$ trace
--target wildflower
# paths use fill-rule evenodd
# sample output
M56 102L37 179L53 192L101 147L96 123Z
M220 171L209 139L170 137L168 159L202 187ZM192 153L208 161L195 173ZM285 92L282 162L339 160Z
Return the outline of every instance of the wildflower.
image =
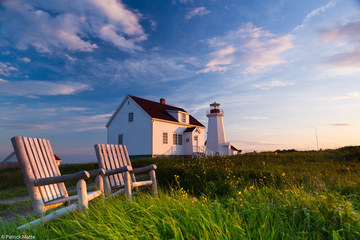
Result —
M249 188L250 190L254 189L254 186L250 186Z
M283 178L285 175L284 171L282 174Z
M264 164L262 165L265 165L265 161L261 162Z
M243 193L240 191L237 193L240 195Z

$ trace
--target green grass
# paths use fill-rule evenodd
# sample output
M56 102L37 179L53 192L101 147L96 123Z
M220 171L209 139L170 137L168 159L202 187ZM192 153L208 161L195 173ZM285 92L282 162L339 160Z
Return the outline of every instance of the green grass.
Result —
M89 214L76 213L46 225L26 231L26 234L48 239L114 239L118 238L137 239L360 239L360 153L358 146L335 150L312 152L280 151L269 153L255 153L229 157L215 157L203 159L172 159L162 158L133 160L134 167L155 163L158 167L156 174L162 190L158 199L153 199L147 194L135 197L131 203L122 197L102 202L98 200L91 204ZM0 222L0 231L7 234L19 234L15 227L29 220L19 219L9 223ZM89 165L85 167L92 169L96 167Z
M29 200L25 200L27 201L22 201L14 203L8 204L1 204L0 202L0 215L6 214L10 214L14 215L14 214L16 215L19 211L24 210L25 210L31 207L31 201Z
M211 199L205 196L197 198L191 196L183 190L179 189L166 193L161 193L159 199L154 199L147 195L139 196L131 203L122 197L105 201L106 202L97 201L91 205L88 214L76 213L47 225L25 231L27 235L42 236L49 239L331 239L335 237L342 237L337 239L360 239L359 211L355 210L351 203L340 196L325 192L316 196L301 189L292 188L286 191L265 187L260 189L254 188L244 191L240 194L229 196L227 198ZM19 234L13 228L8 234Z

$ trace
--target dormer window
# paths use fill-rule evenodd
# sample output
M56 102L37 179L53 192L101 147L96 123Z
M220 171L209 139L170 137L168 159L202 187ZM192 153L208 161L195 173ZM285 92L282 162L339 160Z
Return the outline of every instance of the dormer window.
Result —
M181 122L186 123L186 115L182 113L181 114Z
M186 112L177 110L164 110L180 123L183 123L188 124L189 122L189 115L191 115Z

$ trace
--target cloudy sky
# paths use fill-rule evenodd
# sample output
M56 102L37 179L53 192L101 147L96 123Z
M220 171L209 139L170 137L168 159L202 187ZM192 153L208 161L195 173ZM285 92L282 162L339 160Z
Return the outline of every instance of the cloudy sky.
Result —
M360 143L360 2L355 0L257 0L249 1L227 0L171 0L138 1L120 0L58 0L48 1L2 0L0 7L0 160L12 152L10 138L16 135L49 138L55 151L65 162L76 161L95 161L93 144L106 142L106 122L124 97L129 94L156 101L162 97L166 98L168 104L184 108L207 126L206 112L210 102L219 101L225 112L224 120L227 138L234 145L244 151L259 151L294 148L300 150L316 149L316 129L318 133L319 148L333 148Z

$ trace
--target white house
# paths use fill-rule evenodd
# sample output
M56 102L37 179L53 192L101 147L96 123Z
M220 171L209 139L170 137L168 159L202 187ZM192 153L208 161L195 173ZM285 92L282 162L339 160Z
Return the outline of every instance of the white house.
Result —
M112 144L122 144L127 146L128 152L131 157L149 157L169 155L174 155L191 156L200 154L205 155L210 154L205 147L205 126L183 109L165 104L165 98L161 98L159 103L152 101L129 95L127 95L116 110L106 125L107 129L107 143Z

